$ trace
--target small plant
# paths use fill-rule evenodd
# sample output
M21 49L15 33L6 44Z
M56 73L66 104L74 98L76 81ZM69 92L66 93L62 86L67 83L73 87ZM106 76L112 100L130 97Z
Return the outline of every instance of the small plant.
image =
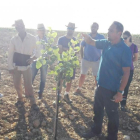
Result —
M45 47L44 48L41 52L42 55L37 59L36 68L38 69L43 65L47 64L50 67L54 66L53 67L52 69L51 67L51 71L52 72L48 73L54 75L57 82L57 84L56 88L54 87L55 90L57 90L56 95L56 110L54 130L54 139L56 140L57 134L57 124L58 116L59 102L59 98L60 90L62 86L62 81L61 83L62 80L64 84L63 85L65 85L65 83L70 81L72 76L73 76L73 70L77 67L79 66L79 61L77 55L76 57L76 53L78 53L80 49L80 47L76 45L80 43L80 34L77 35L77 39L75 42L72 38L68 45L69 46L69 50L66 51L61 54L59 53L59 49L55 44L54 46L54 41L57 35L57 32L52 31L50 27L49 30L46 36L47 36L47 44L45 41L37 42L37 44L41 44ZM53 65L57 65L55 66Z

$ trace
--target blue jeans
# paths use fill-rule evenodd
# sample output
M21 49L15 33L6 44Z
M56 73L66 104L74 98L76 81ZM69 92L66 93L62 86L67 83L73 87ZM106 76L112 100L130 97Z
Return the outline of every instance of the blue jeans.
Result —
M42 94L43 93L45 86L47 72L47 68L48 68L47 64L43 65L40 69L40 85L39 92L37 93ZM36 68L36 62L37 61L33 62L32 67L32 85L33 83L33 82L35 78L35 77L37 74L39 69Z
M117 140L117 136L119 124L119 120L118 109L119 104L112 101L111 100L116 93L116 92L111 91L100 86L98 86L95 93L94 108L94 125L92 126L92 130L93 130L95 134L100 134L102 129L102 125L104 113L104 108L105 108L108 118L108 139L106 140Z

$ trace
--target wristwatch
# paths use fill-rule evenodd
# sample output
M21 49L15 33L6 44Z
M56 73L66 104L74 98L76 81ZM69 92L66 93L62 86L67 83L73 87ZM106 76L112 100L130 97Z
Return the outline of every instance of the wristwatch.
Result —
M116 91L119 92L123 95L124 93L124 91L118 90Z

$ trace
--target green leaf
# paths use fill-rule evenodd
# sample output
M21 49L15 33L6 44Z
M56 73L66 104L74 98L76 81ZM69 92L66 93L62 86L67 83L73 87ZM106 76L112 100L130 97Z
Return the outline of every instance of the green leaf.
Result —
M56 72L54 71L50 71L49 74L54 74Z
M51 42L49 43L51 43L55 42L54 41L53 37L52 39L51 37L49 41Z
M42 67L42 63L39 61L37 61L36 64L36 68L38 69Z
M52 30L51 27L48 27L48 29L51 33Z
M45 50L43 48L40 52L42 53L40 54L44 54L45 52Z
M77 35L77 38L80 38L81 36L81 34L79 32Z
M42 64L45 65L46 64L46 60L44 59L43 58Z
M74 64L79 65L79 61L78 60L74 62L76 63Z
M57 34L57 32L54 32L50 35L54 38L56 38Z
M51 38L51 33L49 31L47 34L48 39L50 36ZM49 43L49 40L48 41Z
M37 41L36 44L39 45L42 43L39 41Z
M54 90L56 90L55 86L53 89Z
M69 48L71 45L70 41L68 44Z
M80 47L76 46L78 47L74 47L74 50L78 52L79 50L80 52Z
M77 44L77 41L75 41L72 39L71 38L71 43L75 45Z

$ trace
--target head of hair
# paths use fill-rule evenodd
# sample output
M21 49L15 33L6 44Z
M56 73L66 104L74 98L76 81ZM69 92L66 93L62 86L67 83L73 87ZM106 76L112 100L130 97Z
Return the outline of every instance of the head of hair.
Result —
M126 31L122 34L125 35L128 37L130 37L129 41L132 42L132 36L130 32L128 31Z
M97 22L93 22L94 23L90 26L92 27L95 23L98 27L99 29L99 24Z
M116 28L118 32L123 32L124 28L124 27L120 22L116 21L114 21L113 24L116 25Z

